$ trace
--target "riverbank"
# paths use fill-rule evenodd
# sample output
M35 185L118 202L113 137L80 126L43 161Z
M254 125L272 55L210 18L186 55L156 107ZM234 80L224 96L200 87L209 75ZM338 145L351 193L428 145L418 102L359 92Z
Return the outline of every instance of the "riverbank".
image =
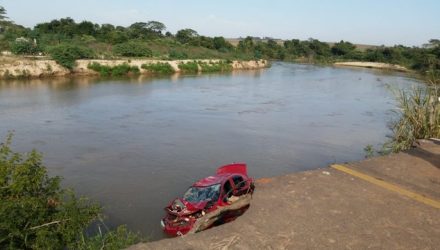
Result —
M195 234L173 239L168 239L135 245L129 248L134 250L145 249L331 249L436 249L440 244L440 142L435 140L424 140L419 142L418 147L405 152L369 159L362 161L316 170L257 180L256 189L248 211L233 222Z
M145 75L152 74L147 70L142 68L142 65L149 64L165 63L170 65L176 73L182 72L178 64L197 61L198 63L213 64L220 62L221 60L217 59L207 60L172 60L168 61L164 60L138 59L112 60L99 60L97 59L77 60L76 65L71 71L58 64L53 60L45 59L39 59L20 57L6 57L4 56L0 58L0 79L21 78L32 78L66 76L73 75L92 76L99 75L99 73L93 70L88 68L88 64L97 63L101 65L113 67L125 64L139 68L139 73ZM237 60L228 62L233 70L255 70L269 67L270 63L266 60L258 60L240 61ZM200 66L198 71L203 72L203 70Z
M371 68L385 70L392 70L402 72L411 72L411 70L407 69L407 68L400 65L376 62L358 62L354 61L352 62L337 62L333 64L334 66L351 67L358 67Z

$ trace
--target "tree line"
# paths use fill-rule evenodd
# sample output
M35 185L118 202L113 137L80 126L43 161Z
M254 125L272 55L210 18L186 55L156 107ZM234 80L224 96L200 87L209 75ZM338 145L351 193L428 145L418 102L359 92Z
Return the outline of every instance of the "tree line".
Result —
M38 24L30 29L14 23L7 18L5 9L0 6L0 49L7 50L19 55L49 55L66 67L72 67L75 59L88 58L101 58L110 59L118 57L152 57L160 59L204 59L216 57L222 59L259 59L327 63L338 61L349 60L379 62L398 64L420 72L435 71L440 70L440 41L434 38L424 47L411 47L400 45L390 47L384 46L376 46L361 50L351 43L346 41L342 41L331 44L314 39L303 40L295 39L278 42L272 39L265 41L248 37L239 41L238 45L234 46L222 36L212 37L203 36L193 29L182 29L173 34L166 30L166 25L157 21L136 22L126 27L109 24L98 24L88 21L77 22L69 17L54 20Z

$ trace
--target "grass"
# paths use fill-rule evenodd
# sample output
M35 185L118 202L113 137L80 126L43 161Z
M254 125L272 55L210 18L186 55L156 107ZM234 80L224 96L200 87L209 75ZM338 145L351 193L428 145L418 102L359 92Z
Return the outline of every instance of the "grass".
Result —
M232 66L231 61L211 61L207 62L199 61L191 61L193 62L180 63L178 66L182 73L196 73L200 71L205 73L220 72L227 72L233 70Z
M88 64L88 68L97 72L102 76L123 76L133 74L139 74L140 70L137 66L131 66L126 63L119 65L111 67L111 66L102 65L96 62L95 62Z
M440 90L439 85L430 84L425 88L419 87L408 91L400 90L397 95L399 119L393 123L392 127L393 133L391 141L384 145L384 149L393 152L397 152L411 148L414 142L418 139L440 138Z
M204 72L227 72L232 70L233 69L231 64L225 61L221 61L217 62L212 62L206 63L202 62L200 63L201 71Z
M182 73L197 73L199 70L199 66L197 62L195 61L190 62L182 63L178 64L178 66Z
M146 70L151 73L160 74L171 74L175 73L175 71L173 67L168 63L162 63L158 62L160 63L147 64L143 64L142 63L141 68Z

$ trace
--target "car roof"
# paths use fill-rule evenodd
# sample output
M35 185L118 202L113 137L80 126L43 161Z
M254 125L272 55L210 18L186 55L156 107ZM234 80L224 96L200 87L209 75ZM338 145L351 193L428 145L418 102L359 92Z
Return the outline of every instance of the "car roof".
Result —
M220 174L213 176L209 176L199 180L200 181L195 182L192 186L200 186L198 187L208 186L220 183L222 183L226 180L233 175L242 175L238 173L223 173L225 174Z

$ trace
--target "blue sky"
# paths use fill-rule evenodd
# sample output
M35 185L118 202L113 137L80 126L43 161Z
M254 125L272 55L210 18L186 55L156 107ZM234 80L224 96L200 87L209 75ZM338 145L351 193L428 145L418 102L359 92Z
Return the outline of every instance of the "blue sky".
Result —
M18 24L31 27L38 23L69 16L78 21L89 20L98 23L110 23L118 25L127 26L133 22L155 20L163 22L172 33L183 28L191 28L197 30L199 34L212 36L219 35L227 37L252 36L267 36L276 38L289 39L293 38L306 39L311 37L328 42L346 40L356 43L384 45L402 44L407 45L420 45L432 38L440 38L440 0L362 0L320 0L273 0L269 1L257 0L228 0L216 1L198 0L165 0L159 1L135 0L1 0L0 5L6 8L9 17Z

